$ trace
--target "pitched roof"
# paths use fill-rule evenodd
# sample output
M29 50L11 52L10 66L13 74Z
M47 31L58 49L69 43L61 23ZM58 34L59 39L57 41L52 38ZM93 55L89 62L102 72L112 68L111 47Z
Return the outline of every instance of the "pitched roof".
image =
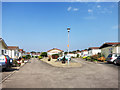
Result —
M52 49L47 51L48 52L49 52L53 50L58 50L62 52L62 50L55 48Z
M19 49L19 51L23 51L23 49Z
M99 47L91 47L87 50L97 49L101 48Z
M0 42L1 40L2 42L5 46L7 49L7 44L5 42L2 38L0 38Z
M120 42L106 42L108 43L104 43L100 48L100 49L103 48L115 45L120 45Z
M82 50L82 52L87 51L89 50Z
M17 46L8 46L8 49L13 49L11 50L18 49L20 48Z

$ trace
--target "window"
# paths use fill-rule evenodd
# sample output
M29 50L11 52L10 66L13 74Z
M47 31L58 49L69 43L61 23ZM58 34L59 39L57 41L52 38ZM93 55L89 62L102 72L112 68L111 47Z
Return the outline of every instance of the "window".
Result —
M4 50L2 50L2 55L4 55Z
M16 50L14 53L14 56L16 56Z

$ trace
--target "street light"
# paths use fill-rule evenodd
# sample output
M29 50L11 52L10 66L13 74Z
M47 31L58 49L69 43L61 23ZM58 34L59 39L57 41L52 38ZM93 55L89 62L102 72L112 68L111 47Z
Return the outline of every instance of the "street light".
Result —
M68 55L69 53L69 37L70 27L67 27L68 35L68 46L67 44L68 50ZM68 60L68 65L69 63L69 58Z

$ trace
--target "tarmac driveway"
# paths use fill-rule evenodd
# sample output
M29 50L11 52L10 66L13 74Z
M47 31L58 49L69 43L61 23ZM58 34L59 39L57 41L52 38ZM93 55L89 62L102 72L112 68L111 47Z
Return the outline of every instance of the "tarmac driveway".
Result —
M85 62L86 61L78 59L74 60L76 61L83 64L81 68L60 68L51 66L46 63L36 59L31 59L29 63L28 63L6 80L3 82L2 87L5 88L118 88L118 67L112 67L105 64L97 64Z

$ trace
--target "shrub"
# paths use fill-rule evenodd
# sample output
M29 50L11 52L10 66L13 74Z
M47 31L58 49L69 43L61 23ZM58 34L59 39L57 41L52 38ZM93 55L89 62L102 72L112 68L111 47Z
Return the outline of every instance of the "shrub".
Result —
M62 60L62 63L65 64L66 62L66 60L65 55Z
M31 57L31 55L25 55L21 57L24 59L30 59Z
M17 60L13 60L13 66L18 67L16 66L20 66L20 64L18 64Z
M22 60L22 63L24 63L24 60Z
M25 55L27 56L24 58L29 59L31 58L31 55Z
M79 54L77 54L77 57L79 57Z
M41 55L43 57L47 57L47 52L42 52Z
M91 56L91 59L97 60L98 59L98 55L95 55Z
M59 56L59 54L53 54L52 57L53 59L57 59Z
M101 57L97 59L100 61L105 61L107 59L105 57Z
M76 58L72 56L71 58Z
M87 59L85 60L91 60L91 57L89 56L85 58Z
M35 56L35 58L38 58L38 56Z
M38 59L42 59L43 57L42 56L38 56Z

